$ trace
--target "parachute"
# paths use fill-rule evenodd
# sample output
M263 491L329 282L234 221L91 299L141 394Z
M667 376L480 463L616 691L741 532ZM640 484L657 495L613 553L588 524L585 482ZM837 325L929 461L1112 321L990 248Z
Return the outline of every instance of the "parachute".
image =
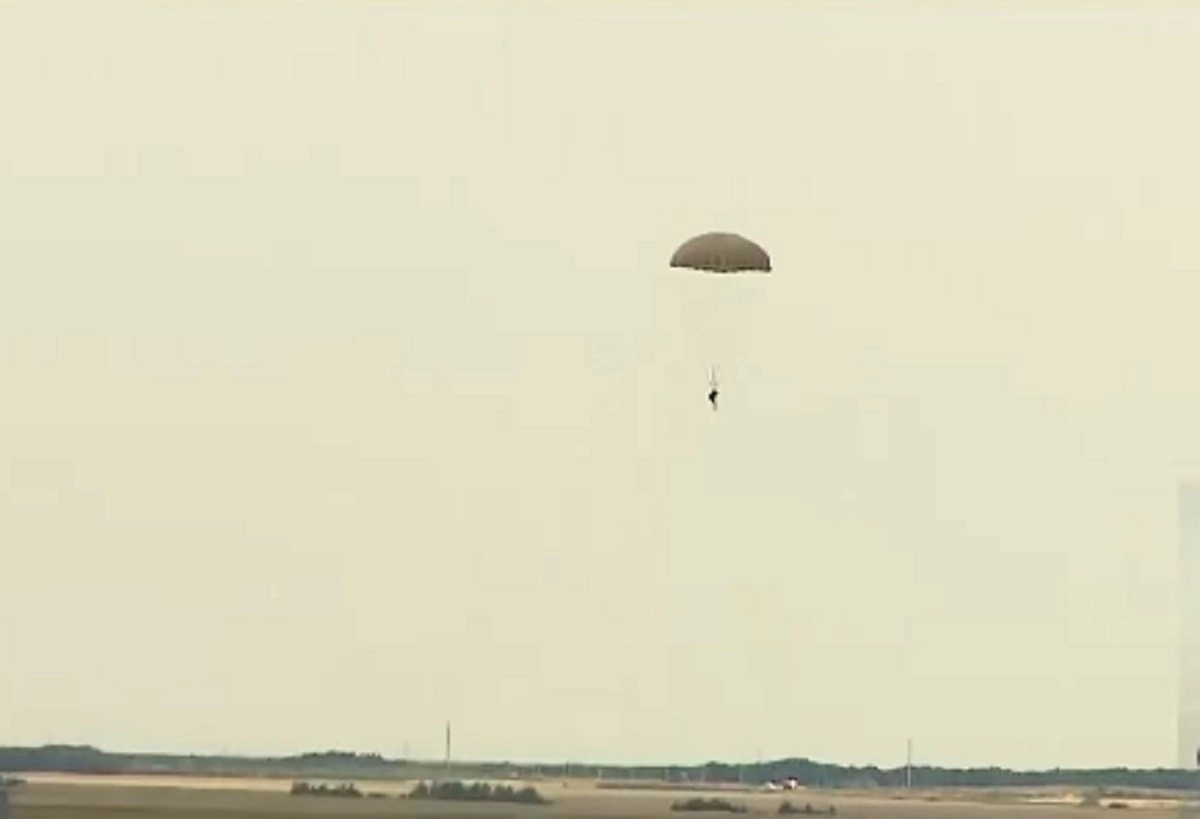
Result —
M733 273L758 272L769 273L772 269L770 257L762 247L750 240L735 233L721 232L708 232L694 237L683 243L673 254L670 264L675 268L685 268L707 272L728 274Z
M733 355L736 343L753 327L749 308L761 293L757 275L772 272L771 258L765 249L746 237L730 232L708 232L690 238L677 248L670 260L670 268L706 274L703 279L724 279L727 287L695 280L683 295L680 307L688 347L707 358L708 399L716 411L719 388L717 360Z

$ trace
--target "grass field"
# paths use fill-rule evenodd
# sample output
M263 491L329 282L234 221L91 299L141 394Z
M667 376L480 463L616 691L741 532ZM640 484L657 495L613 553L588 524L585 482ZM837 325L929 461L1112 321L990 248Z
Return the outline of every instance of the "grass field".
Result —
M43 775L30 777L30 783L12 791L12 819L270 819L275 816L383 817L472 817L520 819L578 817L601 819L639 819L643 817L721 817L729 814L677 814L670 811L671 803L683 795L679 792L598 790L591 781L536 783L537 789L553 803L544 807L514 805L400 800L395 796L410 789L412 783L373 783L359 786L369 792L386 794L388 798L358 799L294 797L287 794L291 782L280 780L213 779L174 777L96 777ZM836 804L839 819L1103 819L1112 819L1130 812L1103 807L1081 807L1074 803L1030 802L1026 795L1012 793L912 795L829 793L806 791L784 795L777 793L721 793L726 798L746 805L752 815L773 816L784 798L801 807L807 801L820 808ZM1178 808L1166 803L1133 803L1138 819L1178 819Z

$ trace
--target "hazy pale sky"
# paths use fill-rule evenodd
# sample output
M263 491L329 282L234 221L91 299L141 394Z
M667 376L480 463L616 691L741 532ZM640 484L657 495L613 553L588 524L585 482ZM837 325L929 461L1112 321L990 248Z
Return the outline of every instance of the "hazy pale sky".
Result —
M920 762L1025 766L1173 765L1177 666L1175 481L1200 461L1200 388L1195 376L1200 225L1200 7L1163 3L706 2L702 3L58 2L0 4L0 624L0 743L87 742L118 748L283 752L331 747L436 756L447 717L462 757L675 761L803 755L835 761L899 764L911 735ZM665 264L679 241L711 228L745 231L772 251L776 273L703 308L711 281L672 275ZM725 403L715 416L705 403L703 318L718 316Z

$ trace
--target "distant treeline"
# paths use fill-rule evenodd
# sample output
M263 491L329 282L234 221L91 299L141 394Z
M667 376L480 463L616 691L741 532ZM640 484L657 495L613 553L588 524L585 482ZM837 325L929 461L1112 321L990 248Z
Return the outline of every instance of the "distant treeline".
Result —
M294 782L289 793L294 796L304 796L350 798L361 798L365 795L352 783L343 783L335 785L320 783Z
M352 779L444 779L448 773L441 764L384 758L381 754L334 751L278 757L211 756L105 752L94 747L57 745L32 748L0 746L0 772L62 772L95 774L150 773L186 775ZM464 779L537 779L576 776L619 782L664 782L680 784L759 784L794 777L804 786L827 788L899 788L905 782L905 769L826 764L803 758L792 758L745 765L712 762L691 766L620 766L572 763L568 764L460 763L451 767L454 777ZM1117 788L1156 790L1184 790L1200 788L1200 772L1168 769L1057 769L1042 771L1015 771L996 767L963 769L924 766L913 768L913 787L928 788L1050 787Z
M467 783L459 781L419 782L406 798L416 800L430 800L499 802L538 805L550 804L536 789L529 786L518 789L505 785L493 785L481 782Z

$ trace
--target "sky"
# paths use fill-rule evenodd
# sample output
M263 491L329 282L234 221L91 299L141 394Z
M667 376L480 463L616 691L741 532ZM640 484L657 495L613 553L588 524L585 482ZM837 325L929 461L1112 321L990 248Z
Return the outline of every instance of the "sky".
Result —
M920 763L1028 767L1175 764L1178 661L1176 484L1200 473L1200 384L1194 377L1200 261L1200 115L1191 100L1200 70L1200 8L1164 2L645 2L63 2L0 4L0 561L1 743L85 742L116 749L283 753L331 747L436 758L448 718L461 758L676 762L806 756L835 762L901 764L909 737ZM673 248L704 230L742 231L771 251L774 272L733 282L668 269ZM720 365L721 411L704 401L710 364Z

